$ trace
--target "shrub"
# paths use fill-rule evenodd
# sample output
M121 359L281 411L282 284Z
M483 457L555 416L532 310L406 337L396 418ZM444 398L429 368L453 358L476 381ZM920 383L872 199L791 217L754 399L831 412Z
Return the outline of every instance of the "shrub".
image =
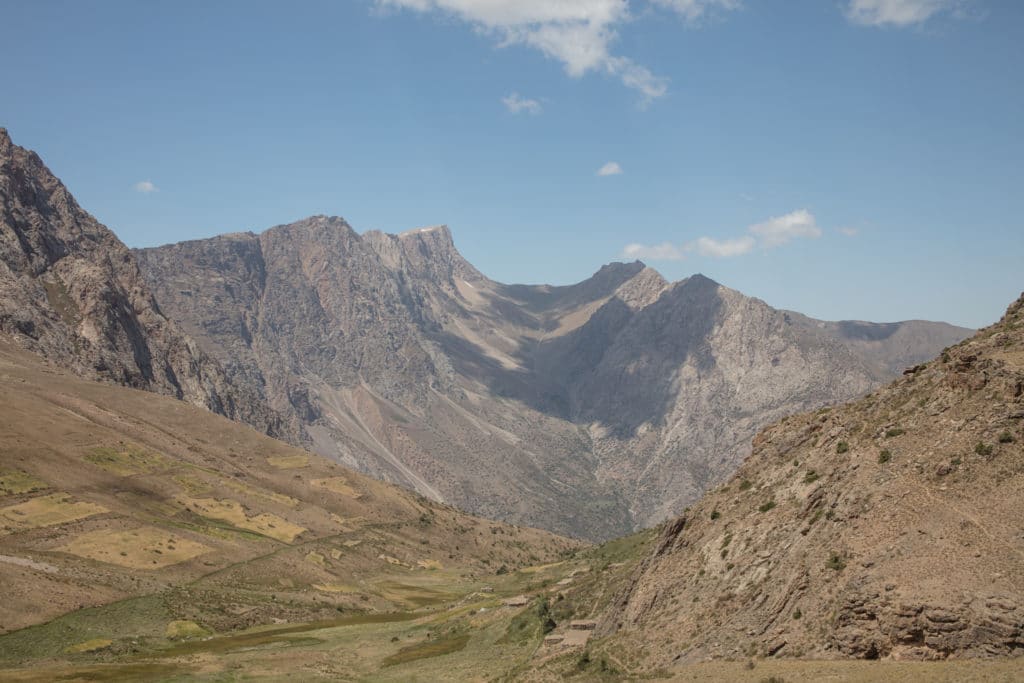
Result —
M804 483L808 484L812 483L816 481L821 477L817 474L815 470L809 470L806 474L804 478Z
M841 441L837 443L836 452L839 454L843 454L849 451L849 444L845 441Z
M826 567L835 571L841 571L846 567L846 563L838 553L833 552L830 556L826 563Z
M753 485L752 481L747 480L743 480L739 485L739 490L744 491L749 490Z
M976 454L983 456L987 456L991 455L993 451L993 446L980 442L976 445L974 450Z
M719 519L721 515L719 511L715 508L710 514L710 518L711 520L715 520Z
M1015 440L1012 434L1008 431L1004 431L998 438L998 442L1002 444L1013 443Z
M898 437L906 432L901 428L895 427L887 430L885 434L885 438L891 438Z
M884 449L879 453L878 460L878 464L883 464L888 463L891 459L892 455L890 450Z
M764 513L769 511L776 507L776 501L770 500L762 504L759 508L758 508L760 512Z
M795 620L799 620L802 616L802 613L800 609L796 608L793 613L791 617Z

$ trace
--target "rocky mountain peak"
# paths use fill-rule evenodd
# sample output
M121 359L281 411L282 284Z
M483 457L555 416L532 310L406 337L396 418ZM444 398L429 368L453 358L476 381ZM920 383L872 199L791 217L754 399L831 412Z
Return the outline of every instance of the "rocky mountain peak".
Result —
M390 270L415 278L426 278L435 284L447 287L454 291L458 286L456 279L473 283L488 282L487 278L468 262L456 248L451 232L446 224L409 230L396 235L373 231L364 233L363 238Z
M111 231L78 206L72 195L36 154L11 143L6 131L0 138L0 329L22 345L88 378L106 380L171 395L278 434L281 420L254 396L228 385L222 369L161 313L132 253Z

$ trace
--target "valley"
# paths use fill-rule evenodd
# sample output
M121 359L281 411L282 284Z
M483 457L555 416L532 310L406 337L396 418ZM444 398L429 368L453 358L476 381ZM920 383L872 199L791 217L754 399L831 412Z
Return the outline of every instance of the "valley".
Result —
M359 235L341 218L321 216L269 229L132 252L81 208L35 154L16 146L0 129L0 193L3 197L0 285L0 575L9 597L0 607L0 670L5 680L495 680L885 680L1013 681L1022 674L1024 530L1017 514L1024 473L1024 297L999 322L976 333L941 323L824 322L771 307L698 274L673 283L642 263L612 263L576 286L506 285L488 279L461 257L446 226Z

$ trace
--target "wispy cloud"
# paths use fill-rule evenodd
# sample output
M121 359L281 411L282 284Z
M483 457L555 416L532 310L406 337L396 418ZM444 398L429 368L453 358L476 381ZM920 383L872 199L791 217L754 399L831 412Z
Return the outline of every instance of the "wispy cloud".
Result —
M658 5L677 12L681 17L690 22L697 22L713 12L721 10L734 10L742 6L740 0L651 0L652 4Z
M149 180L144 180L134 184L133 189L139 193L148 194L158 191L158 189L154 183Z
M525 112L534 115L538 115L542 110L542 104L537 100L521 96L519 93L514 92L509 95L502 98L501 101L509 112L516 114Z
M677 246L667 242L657 245L645 245L637 243L628 244L623 248L621 258L636 259L658 261L676 261L683 260L686 256L686 251L685 246Z
M727 258L742 255L751 251L756 245L755 239L749 236L745 236L737 238L721 240L705 237L701 237L691 243L692 247L701 256L716 258Z
M749 253L759 246L764 249L772 249L783 245L795 239L820 237L822 232L812 213L804 208L796 211L749 226L746 235L725 239L718 239L705 236L678 245L667 242L650 246L639 243L632 243L623 248L620 257L624 258L677 261L685 259L687 255L694 252L703 257L712 258L731 258Z
M848 0L844 11L847 19L853 23L866 26L881 26L904 27L923 23L935 16L944 13L951 13L955 16L963 16L962 11L970 0Z
M749 227L749 232L758 238L764 247L773 247L782 245L796 238L816 238L821 236L822 232L816 223L815 216L805 209L801 209L792 212Z
M837 232L847 237L855 237L859 234L859 230L857 228L849 227L841 227L837 228Z
M560 62L571 77L581 77L590 72L604 73L617 78L626 86L640 92L645 103L667 94L668 81L628 57L614 54L611 47L618 37L616 28L631 19L628 0L442 0L374 0L377 7L387 9L406 9L421 12L440 12L469 23L475 30L495 38L499 46L524 45L538 50L548 57Z
M621 166L617 162L609 161L602 166L597 170L596 175L603 177L623 174L624 172Z

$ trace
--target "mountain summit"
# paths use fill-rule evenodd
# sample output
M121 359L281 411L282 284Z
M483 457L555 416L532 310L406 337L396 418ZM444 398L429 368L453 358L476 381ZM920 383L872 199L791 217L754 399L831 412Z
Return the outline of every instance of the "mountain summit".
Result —
M80 207L71 194L35 153L13 144L6 130L0 127L0 331L10 333L22 345L90 379L100 379L173 396L282 436L296 437L257 395L249 393L247 387L229 383L219 365L163 315L141 274L132 252L108 229Z

